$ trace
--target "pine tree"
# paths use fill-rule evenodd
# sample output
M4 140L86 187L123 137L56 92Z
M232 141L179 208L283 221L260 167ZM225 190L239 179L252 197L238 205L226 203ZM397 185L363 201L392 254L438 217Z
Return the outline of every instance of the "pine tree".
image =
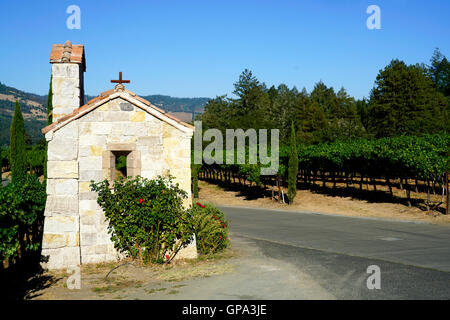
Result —
M292 120L291 125L290 150L289 160L288 167L288 190L289 204L293 204L295 196L296 196L297 188L298 164L298 156L296 142L296 132L294 127L294 123Z
M450 63L444 55L443 56L437 47L430 61L431 63L429 69L431 76L433 82L438 90L448 97L450 96Z
M21 179L26 175L27 165L25 136L24 121L23 117L18 101L16 102L14 113L12 120L10 131L10 155L11 163L12 183L16 182Z
M369 129L376 137L393 136L403 134L418 135L426 133L434 133L445 129L445 123L447 115L447 102L443 94L436 89L428 70L420 65L406 65L403 61L393 60L377 77L370 99L370 114Z

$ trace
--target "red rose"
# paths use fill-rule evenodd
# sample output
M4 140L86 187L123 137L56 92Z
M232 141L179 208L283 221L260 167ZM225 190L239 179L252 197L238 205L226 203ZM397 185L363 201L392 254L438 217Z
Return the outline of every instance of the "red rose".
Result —
M205 208L205 205L201 205L201 208Z
M141 204L145 201L141 198L139 200L140 205Z
M198 206L203 206L198 202L195 204Z
M166 259L169 260L170 259L170 255L166 254Z

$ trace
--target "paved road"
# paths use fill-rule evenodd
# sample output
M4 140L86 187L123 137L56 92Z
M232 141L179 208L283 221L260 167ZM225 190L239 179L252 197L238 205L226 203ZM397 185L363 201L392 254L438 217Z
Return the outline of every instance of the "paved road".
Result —
M230 226L233 235L252 242L268 258L293 265L300 271L310 276L329 293L339 299L450 299L450 227L422 223L398 222L376 219L369 219L295 212L233 207L220 207L231 221ZM382 290L368 290L366 283L368 276L367 267L371 265L377 265L381 268Z

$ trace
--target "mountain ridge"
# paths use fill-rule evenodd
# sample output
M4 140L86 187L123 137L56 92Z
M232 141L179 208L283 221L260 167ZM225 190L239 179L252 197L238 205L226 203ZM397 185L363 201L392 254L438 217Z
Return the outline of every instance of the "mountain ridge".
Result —
M25 129L33 144L45 137L41 134L41 130L46 124L46 115L47 95L40 95L28 92L12 87L0 82L0 145L9 145L9 133L10 125L14 110L15 101L18 100L25 120ZM210 99L205 97L184 98L174 97L166 95L155 94L153 95L141 95L141 97L149 101L156 106L178 117L183 121L190 122L195 114L204 113L204 107ZM96 96L85 95L85 103Z

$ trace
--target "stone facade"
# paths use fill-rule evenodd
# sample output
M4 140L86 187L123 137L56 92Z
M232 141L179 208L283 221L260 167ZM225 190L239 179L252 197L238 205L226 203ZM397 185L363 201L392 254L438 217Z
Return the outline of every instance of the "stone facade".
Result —
M108 233L104 213L97 203L97 194L90 191L90 181L114 180L115 176L115 157L119 155L127 155L127 176L140 176L151 179L159 175L172 175L189 196L184 205L189 208L191 202L190 143L194 128L170 117L146 101L119 85L107 95L101 96L81 108L74 108L75 100L61 98L66 95L65 86L54 87L53 101L66 101L53 110L62 110L53 124L43 129L48 143L47 201L46 206L42 255L49 257L45 266L50 269L63 268L81 264L113 261L120 258L113 246ZM179 252L178 257L193 258L197 255L195 242ZM72 65L59 64L51 69L55 72L69 71L65 75L70 78L76 70L72 70ZM72 86L75 98L81 85Z

